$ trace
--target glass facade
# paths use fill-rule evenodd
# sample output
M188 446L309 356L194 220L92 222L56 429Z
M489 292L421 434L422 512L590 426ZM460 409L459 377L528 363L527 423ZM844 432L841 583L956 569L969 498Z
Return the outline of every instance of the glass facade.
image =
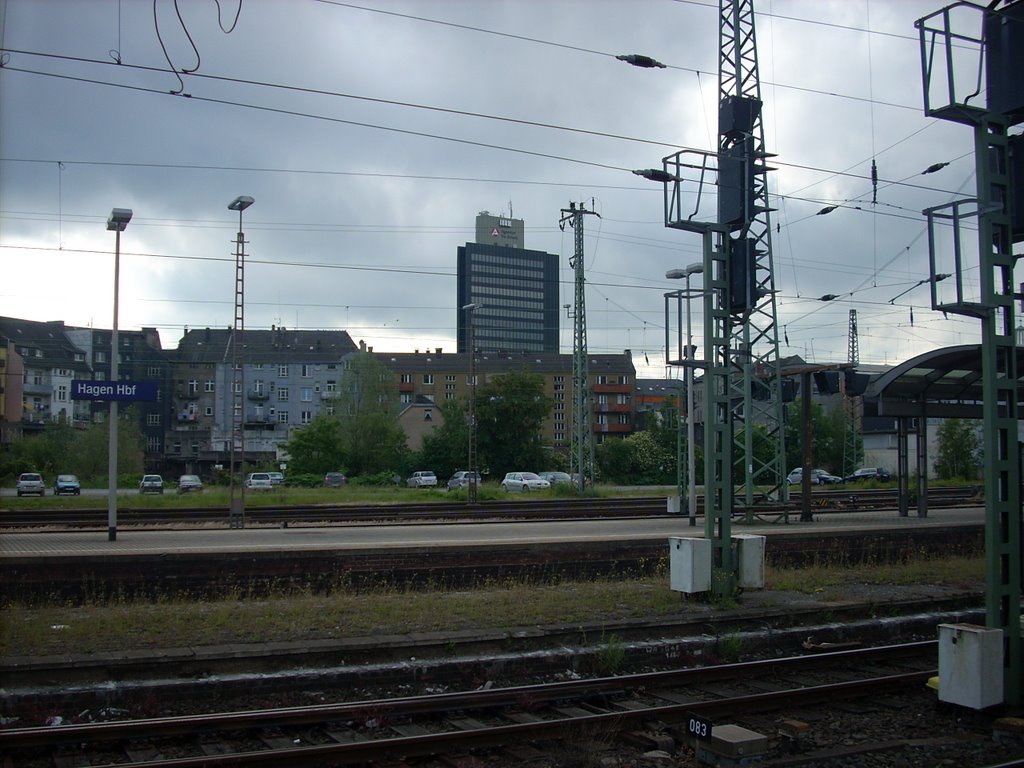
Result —
M488 244L469 243L458 249L457 277L458 281L458 352L467 352L469 313L460 309L469 304L480 304L472 313L475 347L482 352L539 352L558 353L559 325L558 303L559 293L557 256L543 252Z

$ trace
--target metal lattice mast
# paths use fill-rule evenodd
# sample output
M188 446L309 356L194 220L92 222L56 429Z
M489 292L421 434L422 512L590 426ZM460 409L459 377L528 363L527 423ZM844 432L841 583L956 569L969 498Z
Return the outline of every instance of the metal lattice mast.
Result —
M846 405L848 412L846 439L844 446L844 463L843 470L844 476L850 476L859 467L860 460L859 424L861 397L847 396ZM854 368L859 365L859 340L856 309L850 309L849 314L848 347L848 363Z
M562 209L559 225L562 230L567 222L574 232L574 252L569 264L574 269L573 340L573 390L572 423L570 439L570 473L578 493L582 494L589 484L593 484L595 464L593 432L591 426L591 410L588 361L585 298L584 249L584 232L583 219L586 214L598 215L593 211L587 211L582 203L578 207L571 201L569 209Z
M764 492L759 498L777 501L787 499L783 412L773 260L768 195L768 173L761 106L753 0L720 0L719 117L719 151L721 175L723 158L738 162L743 214L733 235L728 237L731 311L741 310L743 320L732 327L729 344L737 374L729 379L732 395L743 400L742 414L736 414L734 468L745 481L741 489L749 523L757 500L758 487ZM719 223L726 221L721 197ZM756 429L763 429L763 437L756 434Z
M229 524L231 528L245 528L245 484L244 399L245 395L244 358L244 329L245 241L242 229L242 212L255 202L251 196L239 196L227 206L229 210L239 211L239 225L235 243L234 322L231 338L231 390L229 400L230 405L231 441L229 452ZM235 473L236 450L240 451L239 477L241 481L236 489Z
M981 363L985 501L986 627L1002 630L1004 702L1019 706L1024 686L1024 653L1021 628L1022 569L1022 537L1017 344L1015 322L1015 268L1020 255L1014 253L1014 244L1024 242L1024 225L1014 198L1024 193L1024 181L1011 168L1012 152L1024 152L1024 140L1008 132L1011 125L1024 123L1024 94L1020 89L1018 71L1005 62L1017 60L1024 43L1024 3L1016 1L999 8L965 4L961 7L980 13L981 34L964 33L961 17L950 14L951 6L915 22L920 34L925 114L969 126L973 130L977 197L927 209L932 308L980 319L982 344ZM954 61L962 54L958 49L975 47L985 65L985 105L977 103L978 86L972 79L958 83ZM951 262L954 284L952 296L939 297L939 257ZM977 263L969 263L962 241L965 231L977 224ZM975 294L969 283L978 279L981 294Z

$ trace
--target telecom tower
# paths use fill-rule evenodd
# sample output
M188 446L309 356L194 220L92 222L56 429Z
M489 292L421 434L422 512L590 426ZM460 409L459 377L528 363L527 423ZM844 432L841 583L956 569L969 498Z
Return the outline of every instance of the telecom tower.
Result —
M702 234L704 243L705 403L705 535L713 544L712 593L732 594L736 585L731 538L731 519L735 506L743 509L751 522L761 502L787 502L783 415L773 263L771 247L766 160L755 37L753 0L720 0L719 139L717 153L686 150L664 158L662 171L638 171L639 175L665 182L665 225ZM717 209L711 222L704 207L704 194L717 193ZM696 197L682 198L696 183ZM743 485L734 489L733 477L743 477Z
M985 504L986 583L986 626L1002 631L1005 704L1020 705L1024 674L1021 641L1022 556L1018 380L1015 317L1015 244L1024 242L1024 136L1010 134L1008 128L1024 122L1024 88L1019 75L1024 67L1024 1L1001 4L997 0L986 7L967 3L948 7L914 22L920 33L925 114L967 126L973 129L977 196L924 210L928 223L932 308L980 319L983 352L981 362ZM955 279L954 295L939 297L938 276L950 271ZM977 229L977 249L964 244L967 230ZM972 293L972 280L980 281L980 292ZM947 261L940 270L936 262L940 256ZM976 263L967 263L970 253L976 253ZM966 64L976 62L973 72Z
M574 321L573 346L573 392L572 423L570 439L570 475L578 493L583 494L588 486L593 484L595 466L593 434L590 421L591 405L590 401L585 301L584 246L584 230L583 221L585 215L599 215L594 211L588 211L582 203L578 206L570 201L570 208L561 210L559 226L563 231L567 222L574 232L574 253L569 263L574 271L574 300L572 317Z
M844 450L844 464L843 469L844 477L851 476L860 464L861 447L859 438L860 398L847 392L845 402L848 412L848 417ZM859 364L859 342L856 309L849 309L848 349L848 361L853 371Z

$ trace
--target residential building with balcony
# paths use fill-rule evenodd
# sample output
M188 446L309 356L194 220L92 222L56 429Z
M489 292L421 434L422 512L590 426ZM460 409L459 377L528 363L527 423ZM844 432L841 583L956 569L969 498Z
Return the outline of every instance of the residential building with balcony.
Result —
M0 316L0 336L8 339L9 358L20 357L22 371L21 403L17 420L23 433L39 432L50 422L85 423L89 417L88 405L71 399L71 381L76 378L89 378L91 375L84 351L73 344L66 334L66 328L61 321L38 322ZM15 413L7 414L8 423L15 421ZM10 372L5 378L9 386Z
M553 402L552 410L543 426L543 442L550 447L567 447L571 431L573 395L571 355L538 353L477 351L473 364L477 386L483 386L499 376L512 372L525 371L543 376L545 393ZM447 400L461 399L467 402L471 394L470 355L466 353L445 353L439 348L432 351L405 353L374 353L375 357L393 372L397 380L400 402L405 405L434 403L440 404ZM624 437L635 430L634 393L636 375L630 350L621 354L589 355L589 371L591 420L595 441L600 442L608 436Z
M165 436L167 462L182 473L202 473L217 465L225 466L230 459L233 428L231 414L235 399L233 389L237 382L241 404L241 445L236 445L236 460L240 451L247 463L277 461L281 445L287 441L289 428L308 424L320 414L332 414L344 371L344 357L358 350L346 331L292 330L276 326L268 330L245 330L238 357L242 364L239 378L234 377L234 333L232 329L191 329L180 339L174 358L172 423Z

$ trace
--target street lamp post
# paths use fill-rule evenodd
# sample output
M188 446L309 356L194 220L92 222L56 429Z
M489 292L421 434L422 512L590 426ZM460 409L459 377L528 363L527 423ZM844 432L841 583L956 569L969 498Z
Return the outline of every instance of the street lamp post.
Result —
M255 202L251 196L238 196L228 206L229 210L238 211L239 223L236 241L236 253L234 319L234 330L232 336L232 367L230 407L231 425L231 441L229 455L229 508L230 528L244 528L245 504L245 484L244 475L245 457L244 434L244 321L244 235L242 229L242 212ZM235 494L236 489L234 467L236 441L241 446L240 473L242 477L239 498Z
M687 341L684 358L686 389L687 463L688 486L687 495L687 506L690 525L696 527L696 502L694 424L692 414L694 405L693 386L694 349L692 336L691 315L691 295L690 280L693 275L703 273L705 267L699 262L690 265L682 270L668 270L665 278L672 279L684 278L686 282L686 327Z
M119 264L120 236L132 218L133 213L131 209L113 208L107 223L107 231L115 231L114 286L113 303L113 318L111 338L111 381L116 383L119 378L119 337L118 333L119 295ZM118 454L118 418L119 412L117 400L111 400L109 413L108 462L108 541L115 541L117 530L117 476Z
M482 303L472 303L463 306L462 310L468 313L468 344L470 371L469 433L468 444L468 464L467 469L469 473L468 498L468 503L476 503L478 498L477 489L478 484L476 466L476 402L475 340L474 325L474 311L482 307Z

